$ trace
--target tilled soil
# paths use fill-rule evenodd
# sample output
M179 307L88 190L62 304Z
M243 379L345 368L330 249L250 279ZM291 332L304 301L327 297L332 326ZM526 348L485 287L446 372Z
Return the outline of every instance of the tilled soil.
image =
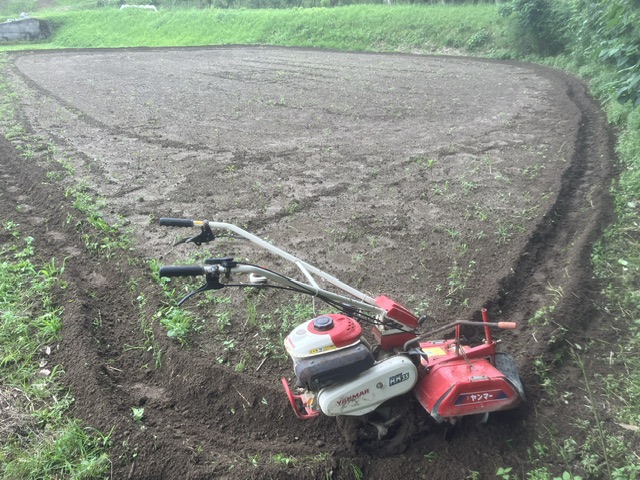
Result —
M63 338L55 356L76 399L73 414L102 431L113 429L113 478L353 478L360 469L366 478L463 478L474 473L490 479L498 467L529 468L528 447L550 425L577 436L569 420L579 414L579 403L557 402L541 389L533 360L557 358L566 340L584 342L599 322L589 258L591 247L612 214L608 196L614 158L605 118L579 81L560 72L532 65L465 58L349 53L284 48L236 47L226 48L106 50L15 53L4 73L18 95L18 119L30 136L30 143L2 140L2 218L19 222L24 233L33 236L42 257L66 258ZM451 442L443 439L443 429L421 421L420 432L406 453L383 460L348 446L333 419L298 421L288 405L278 377L292 375L289 361L278 356L279 333L268 339L260 324L284 316L284 305L300 309L302 300L258 295L249 304L242 293L220 292L225 301L186 306L205 318L186 346L168 337L153 315L166 301L147 260L168 264L228 254L292 273L281 261L228 239L195 256L193 246L171 247L177 233L157 226L160 216L229 221L243 227L366 292L387 295L419 313L427 313L437 319L426 328L458 319L477 319L485 306L494 320L518 321L519 330L500 334L502 349L515 356L527 393L527 401L516 410L492 416L486 425L462 424ZM69 188L80 185L94 198L104 198L104 215L128 228L133 247L121 251L105 245L73 206ZM562 392L579 392L579 376L568 374ZM548 311L552 322L527 322L539 311ZM130 408L144 406L144 421L135 423ZM231 311L229 325L220 326L225 311ZM249 323L249 305L259 310Z

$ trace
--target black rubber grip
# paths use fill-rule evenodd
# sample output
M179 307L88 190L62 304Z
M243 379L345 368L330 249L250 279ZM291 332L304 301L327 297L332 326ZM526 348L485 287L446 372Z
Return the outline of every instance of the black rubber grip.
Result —
M193 227L195 222L191 219L167 218L160 218L159 222L161 226L185 227Z
M200 266L165 266L159 268L159 277L172 277L195 276L204 275L204 267Z

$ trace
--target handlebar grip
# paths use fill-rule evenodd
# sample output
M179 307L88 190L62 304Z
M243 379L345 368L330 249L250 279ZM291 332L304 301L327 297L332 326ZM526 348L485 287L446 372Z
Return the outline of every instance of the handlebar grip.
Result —
M517 327L517 323L515 322L498 322L498 328L503 329L516 329Z
M159 268L159 277L173 277L194 276L205 275L204 266L165 266Z
M170 218L160 218L159 223L161 226L184 227L194 227L194 220L190 219Z

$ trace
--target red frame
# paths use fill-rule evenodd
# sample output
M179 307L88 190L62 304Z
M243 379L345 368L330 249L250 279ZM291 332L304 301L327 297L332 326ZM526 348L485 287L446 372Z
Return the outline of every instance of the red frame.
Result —
M321 413L317 410L314 410L310 407L305 404L302 395L297 395L292 393L289 386L288 382L284 376L281 380L288 398L289 402L298 418L305 420L311 419L317 417ZM296 405L296 400L300 401L305 409L306 413L302 413L299 409L297 403Z
M431 341L419 343L421 348L429 358L422 358L418 381L413 391L420 404L437 420L449 419L454 420L458 417L510 409L518 405L521 400L519 393L506 376L495 367L495 343L492 339L488 326L485 326L485 343L475 347L460 346L460 330L457 326L455 339L443 341ZM483 309L482 314L483 322L488 322L487 312Z

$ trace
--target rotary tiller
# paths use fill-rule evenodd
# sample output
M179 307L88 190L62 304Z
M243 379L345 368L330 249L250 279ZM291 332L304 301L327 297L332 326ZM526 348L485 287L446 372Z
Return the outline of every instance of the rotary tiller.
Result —
M179 227L200 227L199 234L176 242L201 244L215 239L214 231L223 231L224 236L243 239L292 263L298 268L304 280L294 279L261 266L240 262L230 257L207 259L202 266L164 266L159 272L162 277L205 276L206 282L202 287L186 296L180 303L198 292L229 287L277 288L308 295L323 301L337 312L318 316L295 327L285 339L284 346L293 363L295 378L292 387L285 377L281 381L294 413L299 419L312 419L322 414L341 419L343 427L351 420L353 432L368 430L372 440L382 442L389 436L412 433L416 418L406 419L411 395L435 422L454 424L461 418L473 415L485 420L489 413L515 408L524 397L523 387L512 356L496 351L496 343L491 334L492 328L513 329L516 325L510 322L490 322L484 308L481 322L457 321L421 334L425 318L418 318L405 308L384 295L373 298L233 224L185 219L161 218L160 225ZM475 345L467 345L460 333L463 326L481 328L484 338ZM389 452L401 451L405 443L394 439ZM371 325L372 341L368 341L363 334L362 324ZM231 277L246 275L248 281L236 283ZM450 340L439 337L449 331Z

